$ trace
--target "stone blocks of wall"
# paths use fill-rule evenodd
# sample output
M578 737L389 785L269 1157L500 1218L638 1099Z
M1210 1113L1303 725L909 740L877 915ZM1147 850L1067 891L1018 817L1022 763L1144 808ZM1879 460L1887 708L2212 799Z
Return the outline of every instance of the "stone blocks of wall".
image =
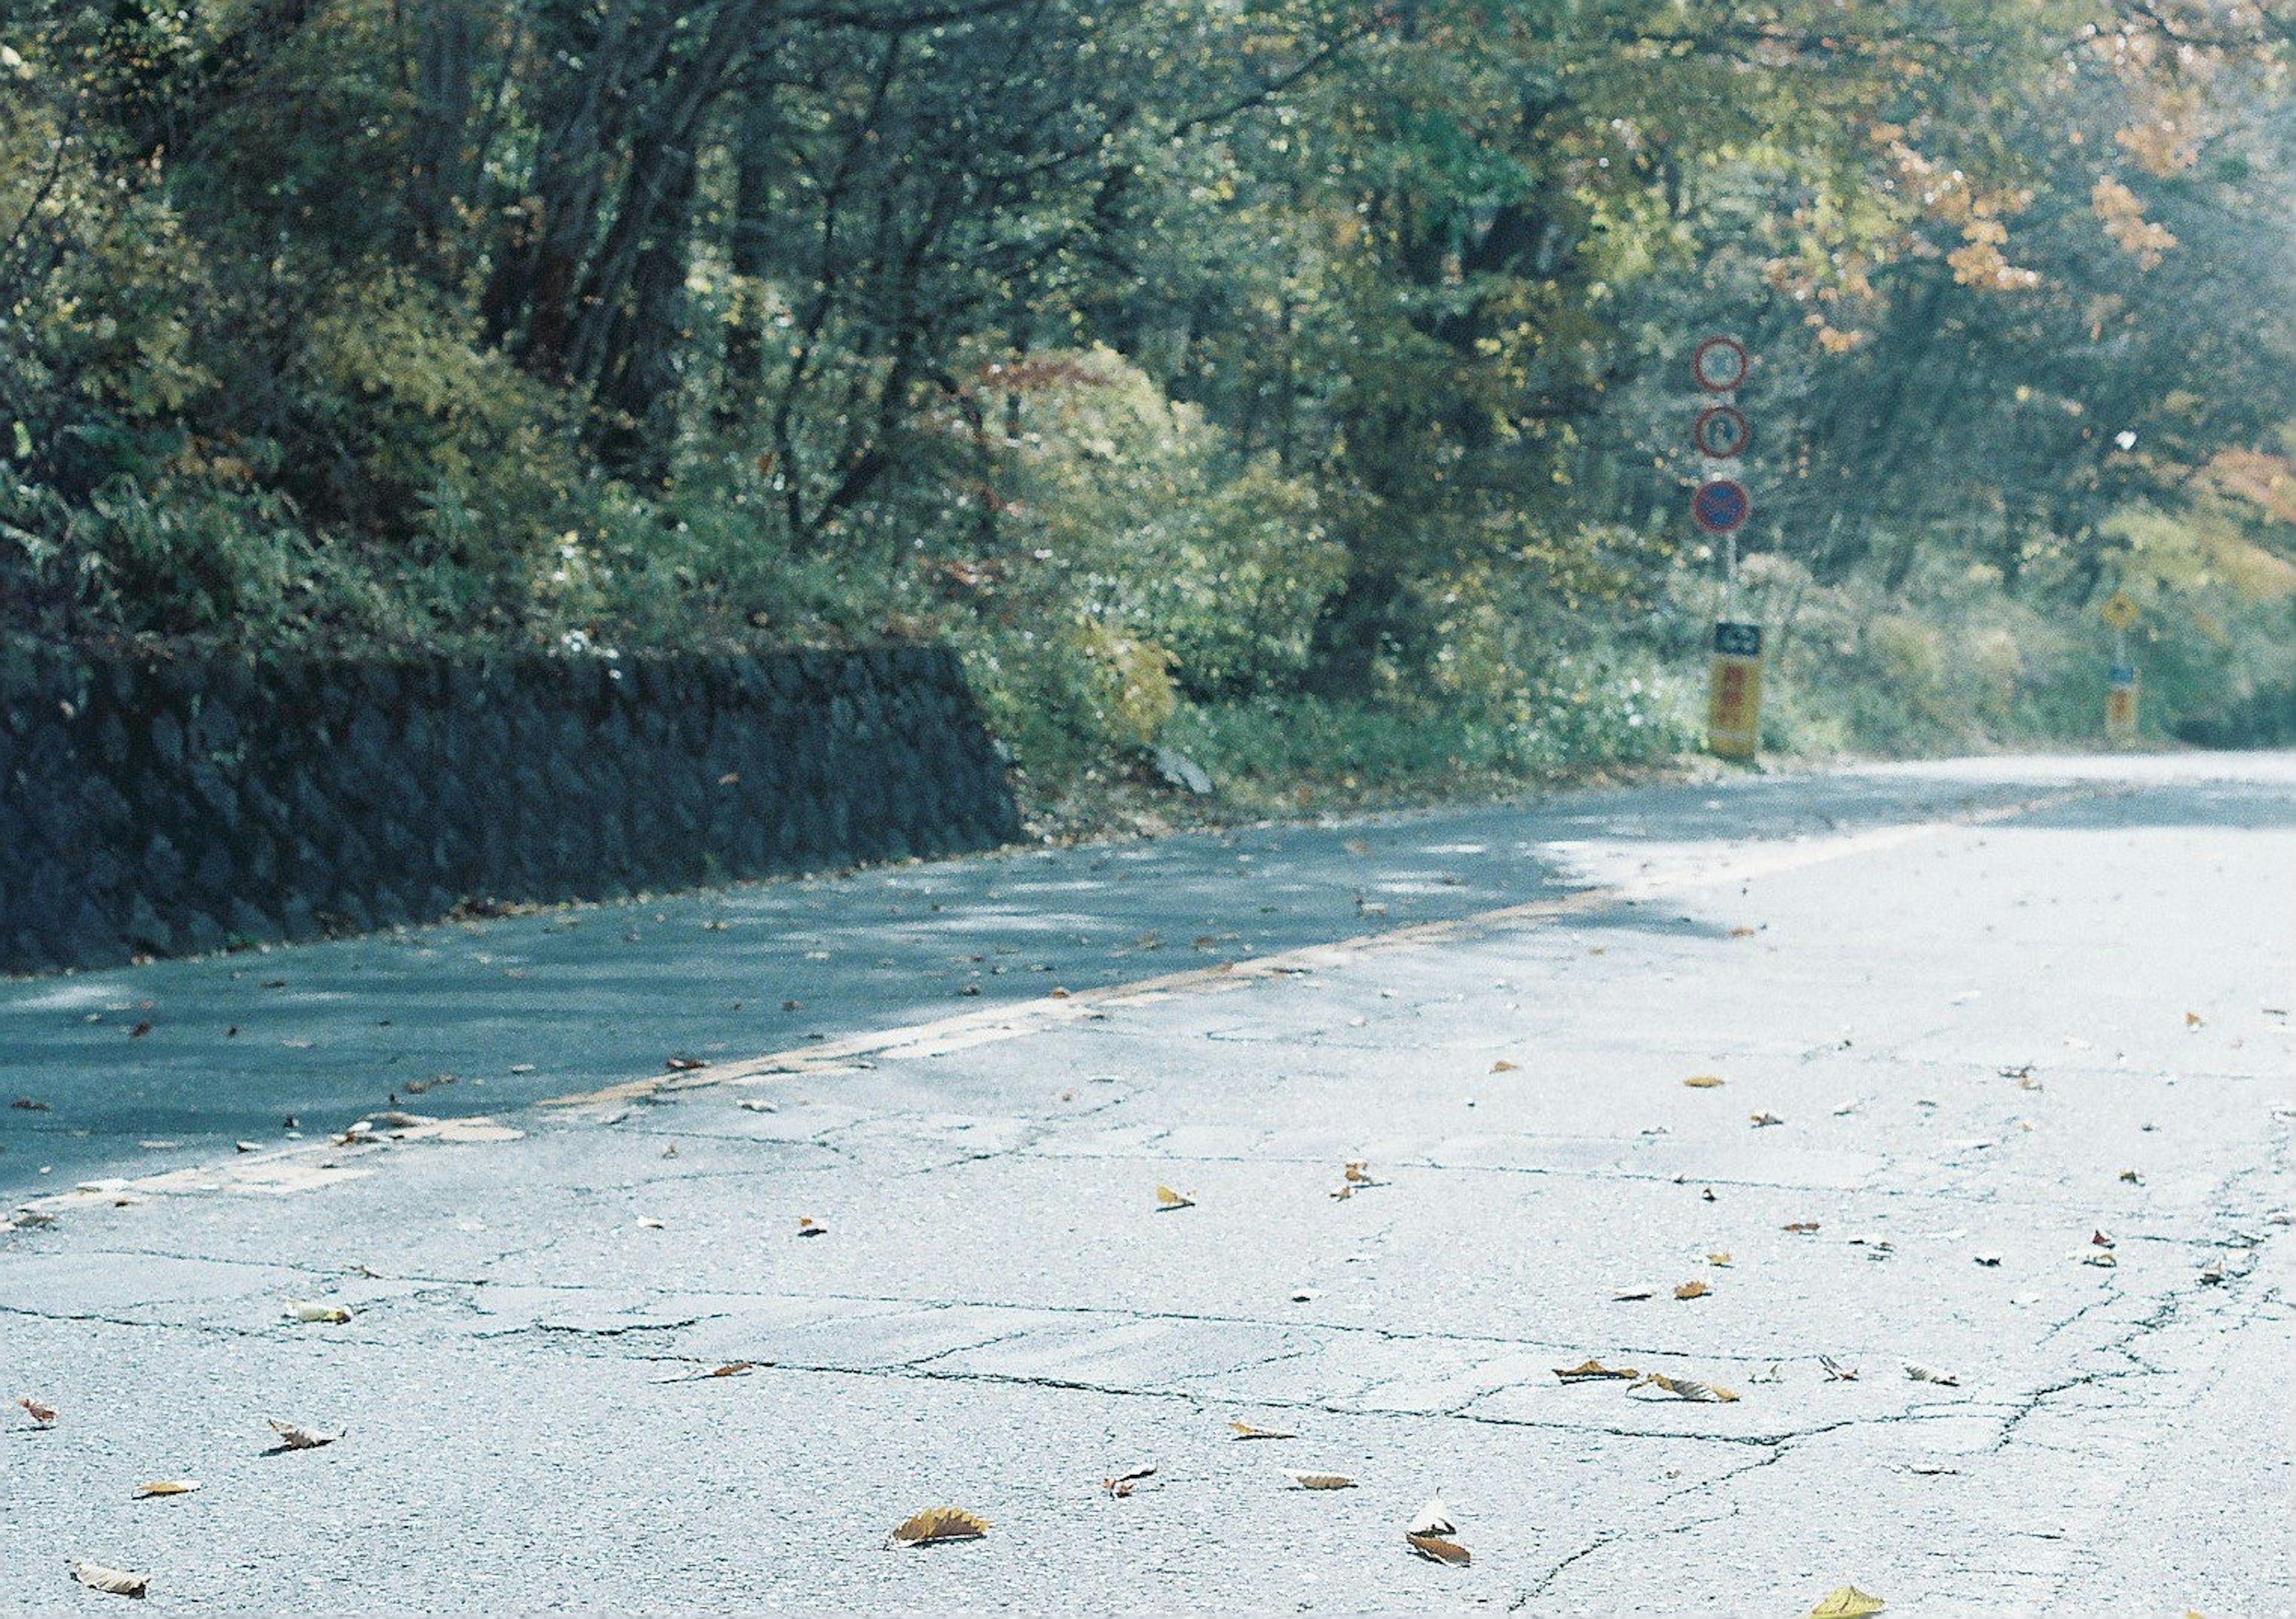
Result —
M361 660L92 662L60 657L0 676L0 971L22 973L339 934L441 919L463 902L605 899L767 875L991 847L1019 831L1006 773L955 658L942 648L906 647L768 655Z

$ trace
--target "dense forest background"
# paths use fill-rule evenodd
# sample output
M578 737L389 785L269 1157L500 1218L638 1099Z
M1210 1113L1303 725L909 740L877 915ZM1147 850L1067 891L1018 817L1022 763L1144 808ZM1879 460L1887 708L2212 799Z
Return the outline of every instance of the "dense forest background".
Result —
M1717 561L1687 519L1692 343L1722 330L1754 351L1743 609L1771 631L1774 744L1892 750L2096 733L2112 640L2095 609L2115 590L2136 600L2149 730L2209 740L2296 740L2296 127L2289 115L2296 7L2277 0L13 0L0 25L0 630L14 646L539 646L602 658L655 647L947 638L960 647L1041 798L1176 742L1233 782L1451 780L1669 754L1693 737Z

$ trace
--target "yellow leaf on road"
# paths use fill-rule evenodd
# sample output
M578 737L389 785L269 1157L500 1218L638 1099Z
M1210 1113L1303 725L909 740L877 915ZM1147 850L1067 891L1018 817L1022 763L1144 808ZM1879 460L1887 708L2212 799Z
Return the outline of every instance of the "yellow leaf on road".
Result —
M1708 1296L1711 1291L1710 1288L1702 1281L1693 1280L1677 1286L1674 1290L1674 1296L1678 1300L1690 1300Z
M1685 1378L1677 1378L1660 1373L1646 1374L1630 1386L1630 1390L1651 1387L1678 1399L1700 1402L1736 1402L1741 1396L1724 1387Z
M1493 1074L1519 1071L1520 1064L1505 1059L1501 1059L1494 1062L1488 1071Z
M1333 1473L1287 1470L1287 1474L1300 1489L1320 1491L1338 1490L1357 1487L1352 1477Z
M1718 1088L1724 1085L1725 1082L1721 1077L1710 1075L1697 1075L1685 1079L1682 1083L1685 1087L1699 1089Z
M987 1520L974 1514L955 1508L941 1508L921 1512L906 1520L892 1532L891 1541L901 1544L916 1545L976 1540L984 1537L989 1525Z
M343 1436L343 1430L326 1431L267 1419L268 1425L279 1437L279 1449L301 1450L319 1448L336 1442Z
M196 1492L202 1487L198 1481L177 1479L150 1482L136 1486L133 1492L134 1499L143 1499L176 1496Z
M1296 1434L1287 1431L1261 1428L1242 1421L1234 1421L1229 1425L1236 1440L1276 1440L1296 1438Z
M1861 1591L1854 1586L1844 1586L1829 1594L1810 1611L1808 1619L1863 1619L1883 1611L1887 1604L1882 1599Z
M1614 1379L1634 1380L1639 1374L1633 1369L1613 1369L1603 1365L1596 1360L1590 1358L1577 1366L1554 1370L1554 1375L1564 1383Z
M1166 1185L1160 1184L1157 1190L1157 1198L1160 1211L1170 1211L1196 1206L1193 1196L1183 1194Z

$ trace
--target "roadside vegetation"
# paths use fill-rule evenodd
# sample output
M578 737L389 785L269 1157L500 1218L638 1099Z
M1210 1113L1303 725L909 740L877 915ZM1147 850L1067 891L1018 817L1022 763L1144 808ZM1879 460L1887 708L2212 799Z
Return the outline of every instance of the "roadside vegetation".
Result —
M20 0L0 23L0 630L11 649L547 647L566 654L939 637L957 645L1040 806L1141 775L1155 746L1185 751L1249 802L1497 782L1675 758L1697 742L1719 562L1686 518L1693 340L1728 331L1754 351L1742 607L1772 638L1767 742L1787 753L1915 751L2095 737L2113 642L2096 609L2115 592L2135 600L2148 735L2219 743L2296 741L2296 257L2289 254L2295 7L2275 0L1788 0L1726 8L1651 0Z

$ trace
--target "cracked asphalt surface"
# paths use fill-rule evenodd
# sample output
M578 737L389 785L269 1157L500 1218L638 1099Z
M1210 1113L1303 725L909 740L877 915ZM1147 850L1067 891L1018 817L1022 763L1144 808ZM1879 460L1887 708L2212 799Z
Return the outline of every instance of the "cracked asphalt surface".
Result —
M151 1573L153 1608L389 1611L1413 1611L1794 1615L1851 1582L1908 1615L2292 1613L2290 1129L2296 1124L2296 755L1965 761L1566 797L1526 805L990 857L0 986L9 1108L0 1117L0 1196L47 1219L0 1234L0 1390L60 1410L0 1423L0 1608L42 1613L102 1606L65 1575L75 1557ZM979 1544L884 1551L892 1525L942 1503L992 1520ZM1454 1570L1408 1555L1403 1525L1439 1488L1475 1562ZM1734 1391L1726 1404L1554 1375L1588 1358ZM350 1431L325 1450L267 1455L266 1416ZM347 1324L290 1322L286 1297L342 1304ZM1283 1469L1340 1471L1355 1489L1301 1492ZM134 1501L137 1483L197 1478L197 1494ZM1152 1460L1159 1471L1118 1500L1099 1481ZM1352 1159L1377 1182L1333 1198ZM1239 1442L1234 1420L1298 1435Z

